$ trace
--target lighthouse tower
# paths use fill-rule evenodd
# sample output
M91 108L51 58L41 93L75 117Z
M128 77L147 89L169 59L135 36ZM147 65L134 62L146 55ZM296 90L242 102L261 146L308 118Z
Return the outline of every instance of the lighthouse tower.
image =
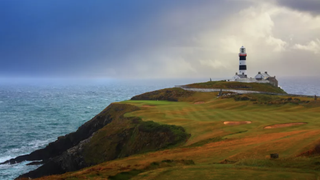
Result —
M247 75L246 69L247 71L246 60L246 56L247 56L245 47L243 45L240 49L239 58L239 75Z

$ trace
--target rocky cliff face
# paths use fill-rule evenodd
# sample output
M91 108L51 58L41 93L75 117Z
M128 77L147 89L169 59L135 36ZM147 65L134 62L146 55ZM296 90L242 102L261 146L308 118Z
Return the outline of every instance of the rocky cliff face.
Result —
M28 155L21 156L10 160L4 163L14 163L24 161L42 160L44 164L35 170L20 176L19 178L26 177L35 178L55 174L59 174L71 171L75 171L80 169L106 161L129 156L134 154L157 150L165 148L185 142L189 137L182 127L167 125L161 125L151 121L145 122L137 117L123 117L125 113L139 110L138 107L132 105L115 103L110 105L104 110L92 119L83 125L75 132L59 138L55 142L51 143L43 149L35 151Z
M8 163L12 164L19 163L23 161L27 161L42 160L45 162L51 158L60 155L68 149L75 146L80 143L79 142L88 138L95 132L111 122L112 120L117 118L128 112L134 111L139 109L138 107L130 105L122 104L112 104L109 106L89 121L79 127L77 131L64 136L59 137L56 141L51 143L43 149L37 150L27 155L20 156L16 158L7 161L1 164Z

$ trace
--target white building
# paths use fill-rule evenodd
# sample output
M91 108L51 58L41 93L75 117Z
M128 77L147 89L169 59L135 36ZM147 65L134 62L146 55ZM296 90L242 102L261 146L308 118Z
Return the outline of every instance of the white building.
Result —
M244 46L243 45L240 49L239 58L239 75L237 72L230 81L235 81L249 83L269 83L277 87L278 87L278 81L277 81L275 76L273 77L268 74L266 70L264 73L258 72L258 74L253 78L248 78L247 75L246 57L247 55L246 50Z

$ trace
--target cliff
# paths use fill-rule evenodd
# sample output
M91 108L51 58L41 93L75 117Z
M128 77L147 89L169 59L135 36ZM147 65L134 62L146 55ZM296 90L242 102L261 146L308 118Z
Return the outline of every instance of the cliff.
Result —
M9 160L3 163L8 163L12 164L17 163L24 161L28 161L41 160L45 162L51 158L60 155L68 149L78 144L79 142L88 138L95 132L101 128L108 124L114 119L122 115L127 112L128 112L140 109L134 106L120 105L122 106L114 105L110 105L105 109L89 121L79 127L77 131L64 136L59 137L56 141L51 143L43 149L37 150L27 155L20 156L16 158ZM118 113L111 113L116 112Z
M58 138L55 142L51 143L46 147L28 154L9 160L3 163L16 163L26 161L41 160L44 164L37 169L28 173L19 176L19 178L26 177L35 178L55 174L60 174L71 171L74 171L106 161L129 156L135 154L162 149L185 142L189 136L182 127L171 125L163 125L150 121L143 122L139 117L133 117L127 118L123 116L125 113L140 110L135 106L127 104L113 103L92 119L80 127L77 131Z
M218 92L191 92L176 88L169 88L146 93L135 96L131 100L112 104L91 120L82 126L75 132L60 138L43 149L34 152L28 155L19 157L8 162L24 159L32 159L39 151L38 159L43 160L43 166L19 177L42 177L38 180L75 179L216 179L234 179L235 175L239 179L252 179L251 173L257 174L257 178L266 177L263 179L280 179L284 177L300 179L311 179L319 168L318 158L312 156L318 156L319 136L319 102L309 97L293 97L286 95L247 94L241 95L226 92L217 99ZM279 160L270 159L270 154L278 154ZM251 88L244 84L235 85L239 88ZM61 151L50 154L55 148ZM84 135L78 134L81 128ZM50 176L45 175L58 174Z

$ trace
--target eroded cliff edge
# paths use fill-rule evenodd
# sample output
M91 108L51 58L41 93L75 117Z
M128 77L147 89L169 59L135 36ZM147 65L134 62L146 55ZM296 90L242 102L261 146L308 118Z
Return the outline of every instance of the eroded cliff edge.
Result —
M32 161L41 160L45 162L51 158L60 155L68 149L80 143L79 142L88 138L95 132L111 122L114 119L123 115L124 113L134 111L139 109L138 107L125 105L116 105L112 104L106 108L101 112L89 121L79 127L77 131L60 137L54 142L50 143L44 148L33 152L27 155L20 156L3 163L11 163L9 164L19 163L23 161Z
M65 136L59 137L56 141L51 143L43 149L37 150L27 155L20 156L16 158L9 160L3 163L18 163L24 161L42 161L43 165L37 169L28 173L19 176L19 178L26 177L35 178L55 174L60 174L71 171L74 171L103 162L115 159L129 156L134 154L158 150L186 142L190 135L186 133L182 127L171 125L161 125L151 121L143 121L138 117L124 117L125 113L139 110L139 108L133 105L118 103L113 103L89 121L84 124L76 131Z

